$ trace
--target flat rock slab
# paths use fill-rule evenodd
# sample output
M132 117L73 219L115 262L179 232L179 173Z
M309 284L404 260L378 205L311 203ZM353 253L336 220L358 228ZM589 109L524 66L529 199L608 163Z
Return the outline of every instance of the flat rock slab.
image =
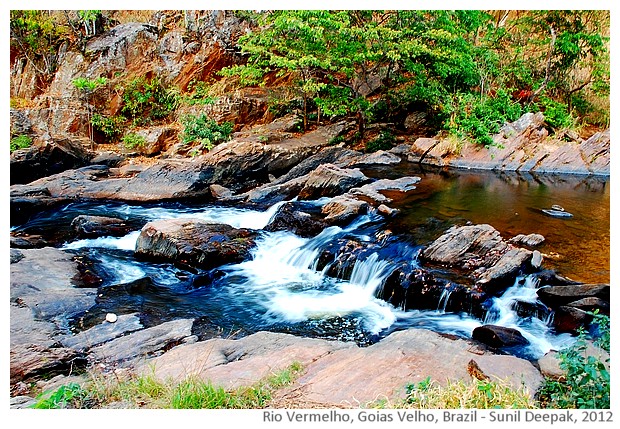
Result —
M49 321L71 317L88 309L95 304L97 289L74 288L74 279L79 273L72 254L55 248L48 247L40 249L25 249L19 250L24 257L17 262L10 264L10 291L11 301L30 308L37 319Z
M339 349L354 349L356 345L340 342L298 337L288 334L265 332L259 332L238 340L216 339L176 347L159 357L147 360L141 369L147 372L154 371L155 376L162 379L182 380L186 377L198 377L229 389L251 385L280 370L284 370L296 361L307 367L315 361Z
M493 355L478 348L472 343L463 339L451 339L425 329L410 329L394 333L372 346L361 348L352 343L295 337L287 334L260 332L238 340L215 339L176 347L159 357L147 360L140 368L162 379L180 380L191 375L229 389L251 385L297 361L303 365L304 371L291 387L280 393L285 396L302 397L304 403L319 403L326 406L345 406L357 407L377 400L401 398L405 396L405 385L418 382L428 377L444 385L449 380L469 380L468 363L474 358L487 376L505 381L516 387L524 387L532 396L540 385L542 378L535 367L528 361L512 356Z
M92 361L119 362L126 361L133 358L146 356L162 350L172 345L182 342L185 338L190 337L193 323L193 319L178 319L149 328L131 333L130 334L110 341L102 345L94 347L90 350L89 359Z
M62 345L78 351L84 351L89 349L94 346L104 343L120 336L143 328L137 314L120 315L115 323L110 323L104 320L101 324L95 326L85 331L80 332L76 335L64 337L61 341Z

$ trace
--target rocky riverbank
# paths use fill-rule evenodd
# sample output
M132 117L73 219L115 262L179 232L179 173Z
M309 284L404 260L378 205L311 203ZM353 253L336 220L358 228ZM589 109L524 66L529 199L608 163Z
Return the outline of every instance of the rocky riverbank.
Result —
M181 130L169 124L152 124L139 130L146 143L141 153L94 146L86 134L89 114L72 82L78 77L111 76L144 67L169 75L173 81L186 86L191 78L206 78L236 59L225 49L244 26L214 12L205 42L185 41L180 30L160 34L155 25L123 24L87 43L84 53L66 52L51 83L41 95L28 93L37 74L27 66L13 70L16 95L37 99L31 107L11 110L11 129L33 137L34 145L11 153L10 225L22 225L42 211L59 209L74 201L108 201L150 204L165 202L232 205L262 210L281 202L264 231L290 231L301 237L314 237L331 226L345 226L366 212L389 219L399 215L393 200L416 192L421 177L408 176L377 180L364 173L363 168L417 163L445 168L499 170L536 175L553 173L610 176L610 130L583 139L573 135L561 140L549 136L542 114L527 114L494 136L497 146L485 148L466 144L457 148L445 139L404 134L394 148L365 154L343 143L341 137L354 130L356 124L345 121L317 125L312 131L300 134L294 114L274 120L268 108L268 93L258 88L222 98L215 105L186 107L196 114L207 110L219 120L234 120L236 133L209 152L188 156L192 148L180 144ZM158 378L196 376L228 388L252 384L268 374L300 361L304 372L283 395L299 406L356 407L375 400L402 398L406 384L430 378L442 382L467 379L477 375L505 381L534 395L546 376L561 377L554 351L534 362L505 352L528 341L513 330L487 323L471 333L471 338L457 338L422 329L401 330L371 344L302 337L283 333L259 332L237 338L198 334L199 319L181 318L158 323L138 313L105 315L94 310L104 295L99 275L86 260L60 246L68 239L139 234L132 255L139 259L181 267L185 273L202 273L225 264L249 260L259 229L243 228L191 218L132 223L118 217L80 215L71 220L71 227L42 236L11 232L10 244L10 391L14 407L27 406L37 392L75 379L75 373L95 368L103 373L152 371ZM482 319L490 302L523 275L534 275L539 283L537 304L520 303L523 316L554 314L554 330L573 334L591 321L591 310L609 314L610 284L581 284L544 269L544 255L536 248L545 238L536 234L503 237L491 224L457 224L424 245L417 257L419 266L407 261L389 275L376 297L402 310L435 309L446 293L445 311L466 312ZM392 231L382 230L361 240L343 239L321 253L317 269L332 277L351 272L358 257L393 242ZM153 286L150 279L146 278L107 287L105 294L137 295ZM118 113L120 98L110 95L109 114Z

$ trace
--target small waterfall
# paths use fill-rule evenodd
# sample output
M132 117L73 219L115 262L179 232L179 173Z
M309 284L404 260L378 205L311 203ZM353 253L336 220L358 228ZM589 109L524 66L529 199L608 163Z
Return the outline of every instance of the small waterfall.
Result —
M447 288L443 290L438 302L438 306L437 309L441 314L445 313L447 305L449 301L452 291Z

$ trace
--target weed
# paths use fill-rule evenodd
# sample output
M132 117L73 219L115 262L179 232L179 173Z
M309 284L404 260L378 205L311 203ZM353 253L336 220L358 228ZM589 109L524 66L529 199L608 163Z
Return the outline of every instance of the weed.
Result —
M77 383L69 383L68 385L64 385L52 392L44 392L37 396L37 402L31 406L32 408L41 409L55 409L72 407L79 408L80 403L86 398L87 392Z
M229 122L225 122L218 124L215 120L208 118L206 114L202 114L198 116L192 115L188 115L181 120L184 127L182 138L183 143L190 143L198 140L203 148L210 150L217 144L229 140L231 134L233 129L233 124Z
M366 143L366 152L375 152L379 150L389 150L394 146L395 142L395 137L391 132L387 131L382 131L377 138Z
M131 149L142 148L146 143L144 136L134 133L129 133L122 137L122 141L124 142L126 148Z
M32 143L32 139L28 136L26 135L18 135L20 136L13 137L10 141L10 151L11 153L16 150L20 149L24 149L30 147Z

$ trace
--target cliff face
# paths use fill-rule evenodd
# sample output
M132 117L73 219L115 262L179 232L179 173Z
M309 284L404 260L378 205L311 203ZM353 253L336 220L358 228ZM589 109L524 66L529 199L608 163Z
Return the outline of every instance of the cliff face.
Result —
M213 82L220 79L218 71L241 60L241 56L235 51L235 41L249 29L249 23L239 20L231 11L211 11L197 12L189 11L181 18L181 12L174 12L167 15L163 12L154 12L150 21L144 23L132 22L116 25L108 31L87 41L83 53L78 49L68 49L66 44L62 45L57 54L58 67L52 76L43 76L33 63L17 52L12 52L11 71L11 99L27 100L27 107L11 109L11 135L27 134L37 143L68 137L89 137L89 120L93 112L108 116L118 115L122 105L122 87L136 77L157 78L162 84L179 92L186 91L191 82ZM266 96L260 91L247 91L235 94L226 94L223 87L222 94L213 104L198 106L182 106L166 122L173 123L181 114L206 112L217 120L231 120L238 124L248 120L261 121L266 110ZM86 96L73 82L80 77L89 80L105 78L107 83ZM108 143L102 135L95 135L98 143Z

